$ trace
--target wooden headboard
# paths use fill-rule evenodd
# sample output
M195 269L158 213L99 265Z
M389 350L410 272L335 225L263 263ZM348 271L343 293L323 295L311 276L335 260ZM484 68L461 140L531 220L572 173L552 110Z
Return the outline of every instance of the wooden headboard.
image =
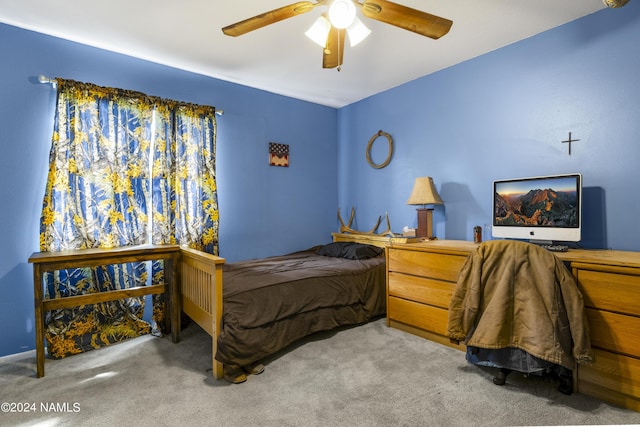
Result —
M372 245L383 248L392 243L408 243L412 241L420 240L419 238L398 236L391 237L387 235L361 234L341 233L332 233L333 241L336 242L353 242Z

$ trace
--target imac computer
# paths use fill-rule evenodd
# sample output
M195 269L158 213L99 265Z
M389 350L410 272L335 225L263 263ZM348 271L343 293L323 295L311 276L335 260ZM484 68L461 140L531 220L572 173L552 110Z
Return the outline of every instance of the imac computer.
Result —
M578 173L569 174L496 180L493 185L494 190L492 236L496 238L521 239L541 244L552 244L558 242L577 242L581 240L582 208L582 176Z

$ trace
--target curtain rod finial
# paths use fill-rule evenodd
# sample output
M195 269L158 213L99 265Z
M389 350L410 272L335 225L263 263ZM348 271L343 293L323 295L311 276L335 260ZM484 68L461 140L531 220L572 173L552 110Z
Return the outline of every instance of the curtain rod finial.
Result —
M49 78L43 75L39 75L38 78L39 83L45 84L49 83L50 84L56 84L56 80L54 79Z

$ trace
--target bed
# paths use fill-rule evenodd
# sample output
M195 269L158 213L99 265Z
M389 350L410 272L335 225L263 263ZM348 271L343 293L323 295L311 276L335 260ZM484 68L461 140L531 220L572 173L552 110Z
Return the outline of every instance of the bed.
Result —
M181 310L212 337L212 373L217 380L223 377L223 365L249 366L285 348L296 341L308 335L342 326L363 324L386 313L386 272L383 248L389 239L341 235L333 237L335 242L282 256L228 263L222 258L191 249L182 248L179 272L179 300Z

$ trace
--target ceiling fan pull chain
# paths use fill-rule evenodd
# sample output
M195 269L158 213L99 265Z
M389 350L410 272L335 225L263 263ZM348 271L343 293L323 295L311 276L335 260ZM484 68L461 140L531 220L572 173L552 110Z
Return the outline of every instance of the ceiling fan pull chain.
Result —
M336 69L339 73L341 70L341 65L342 65L340 60L341 56L341 46L342 46L340 42L341 31L339 31L337 32L338 36L338 45L337 50L338 48L338 63L339 63Z

